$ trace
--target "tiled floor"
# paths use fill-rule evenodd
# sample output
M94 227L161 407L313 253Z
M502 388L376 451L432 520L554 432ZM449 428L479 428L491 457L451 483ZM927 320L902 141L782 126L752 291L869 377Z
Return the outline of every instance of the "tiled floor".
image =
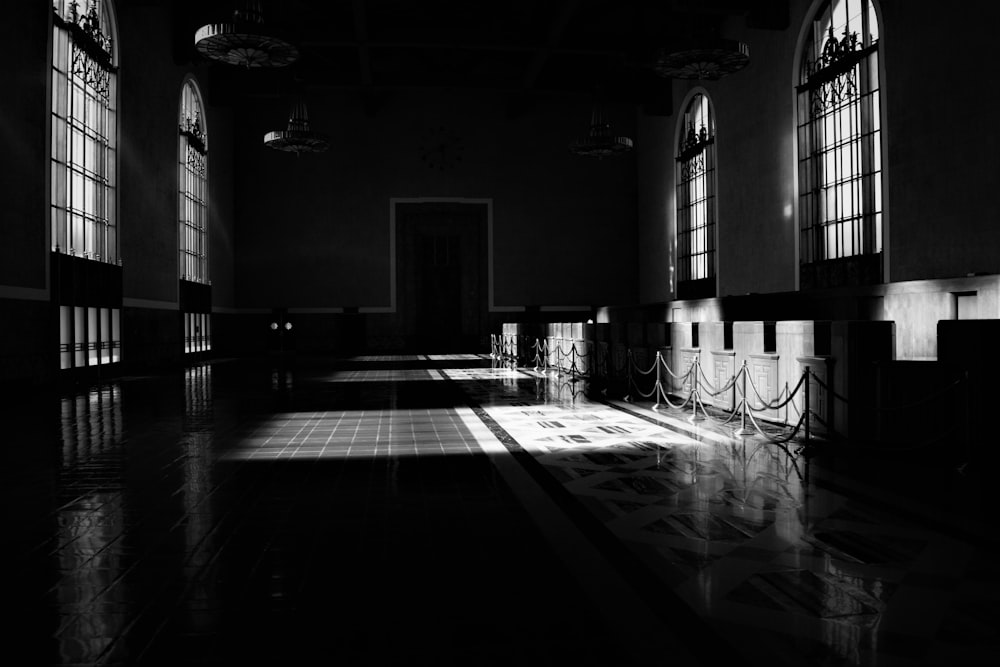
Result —
M570 377L496 367L478 355L381 355L342 360L281 358L196 365L177 376L125 378L19 406L4 441L4 556L10 558L5 650L35 665L121 664L556 665L959 665L1000 663L1000 577L993 566L998 547L986 471L960 467L959 455L947 448L886 454L733 436L732 428L688 420L688 413L608 398Z

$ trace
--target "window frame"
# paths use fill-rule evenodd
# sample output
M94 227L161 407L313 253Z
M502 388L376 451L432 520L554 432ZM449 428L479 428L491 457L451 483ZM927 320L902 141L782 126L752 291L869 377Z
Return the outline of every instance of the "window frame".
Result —
M196 79L189 74L182 82L178 116L178 150L177 223L178 271L179 279L209 285L209 232L210 216L208 134L204 100Z
M717 293L718 265L718 208L717 131L714 105L708 91L698 86L689 92L680 106L683 111L675 129L675 139L672 147L675 166L674 189L674 228L675 292L678 299L714 297ZM691 168L700 169L700 173L692 175ZM704 123L705 134L700 133ZM694 224L696 218L702 219Z
M52 44L50 49L49 154L49 236L51 251L120 266L119 193L119 131L120 89L118 83L118 40L117 19L113 0L96 0L97 23L91 20L89 9L81 10L74 0L57 0L52 7Z
M884 76L880 45L883 38L883 24L876 0L816 0L803 21L793 69L795 171L796 251L799 267L796 277L796 288L830 287L884 282L888 274L888 207L885 195L887 178L885 159Z

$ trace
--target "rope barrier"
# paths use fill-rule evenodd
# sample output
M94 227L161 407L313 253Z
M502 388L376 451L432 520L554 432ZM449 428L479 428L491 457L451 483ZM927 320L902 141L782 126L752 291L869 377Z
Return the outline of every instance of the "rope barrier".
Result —
M789 434L780 437L776 437L762 428L753 413L779 409L790 404L804 384L807 369L793 391L789 392L787 385L778 398L772 401L765 400L760 394L749 375L745 362L739 371L731 376L720 389L715 389L701 368L699 355L695 355L691 365L686 373L682 375L674 372L662 358L661 354L657 351L657 368L662 367L670 376L681 381L682 386L689 380L691 388L685 400L679 405L670 401L668 394L663 388L661 379L658 374L656 388L648 395L658 394L652 409L660 409L660 396L671 408L682 409L690 404L692 409L691 421L700 421L706 418L721 425L727 425L733 421L738 413L742 416L740 428L735 431L735 435L751 435L755 432L769 441L779 445L794 438L803 427L809 432L809 420L812 411L803 412ZM730 411L725 419L719 419L710 413L701 398L702 391L700 387L702 382L709 387L707 394L713 397L728 391L735 391L736 383L743 378L743 389L739 403ZM748 379L761 405L756 406L749 404L746 386ZM747 418L753 428L747 428ZM649 397L640 391L640 396Z
M533 362L535 372L547 375L551 371L559 375L568 373L571 378L560 387L574 386L580 380L625 379L624 401L633 402L634 398L653 401L652 409L692 410L689 420L695 422L706 419L723 426L732 424L738 415L741 421L733 434L738 436L757 435L780 447L798 438L803 445L847 439L833 425L832 411L834 402L851 409L873 414L896 414L920 410L946 398L965 399L965 437L967 454L971 457L971 424L968 374L960 377L920 399L900 405L867 405L857 400L851 400L833 389L830 383L805 366L794 387L790 390L787 382L775 398L764 397L755 383L745 360L739 369L717 387L701 368L700 355L696 353L685 373L676 373L658 349L651 365L641 367L631 347L625 347L623 356L620 345L601 341L580 351L577 339L549 336L531 341L528 335L491 334L491 358L508 362L515 368L523 361L527 364ZM924 442L891 448L883 438L867 439L861 433L848 436L851 441L880 443L879 451L910 451L933 445L942 438L955 435L955 429L946 427L945 432ZM811 393L816 390L821 391L827 406L825 415L817 413L812 404ZM732 408L722 407L714 399L708 407L702 397L716 399L730 392L733 398ZM668 379L684 393L676 393L665 385ZM837 446L861 449L841 442ZM600 390L607 395L610 385ZM573 399L583 392L573 391ZM777 414L784 408L784 418ZM771 423L766 429L762 420ZM683 400L671 400L675 395Z
M719 395L734 388L737 377L739 373L732 375L721 389L715 391L711 391L706 392L711 396L714 397ZM707 377L701 369L700 364L699 365L700 378L702 378L702 382L710 387L712 386Z
M659 352L657 354L659 355L665 369L669 375L676 379L680 379L689 377L690 372L690 366L688 372L679 375L673 372L663 359Z

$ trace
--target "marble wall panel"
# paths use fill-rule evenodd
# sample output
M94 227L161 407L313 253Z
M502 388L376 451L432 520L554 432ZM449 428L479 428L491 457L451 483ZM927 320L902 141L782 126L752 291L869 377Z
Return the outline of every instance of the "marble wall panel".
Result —
M675 374L681 374L686 373L690 364L690 358L685 362L685 357L683 351L696 347L698 323L692 322L670 322L669 327L672 353L672 357L666 360L671 371ZM671 390L676 390L680 388L678 381L674 379L670 385Z
M734 364L737 371L743 367L745 362L748 366L751 355L765 353L765 321L737 321L732 323L733 334Z
M793 412L789 412L789 421L791 425L798 421L798 416L803 414L808 404L810 414L807 418L809 435L830 435L833 416L837 408L834 404L834 398L832 384L832 371L835 362L830 356L803 356L796 359L804 373L808 368L808 385L803 381L802 389L793 399ZM800 436L805 436L807 432L801 431ZM808 402L805 396L808 392Z
M778 368L779 354L750 354L747 363L748 374L747 389L747 400L755 418L771 421L785 421L785 410L765 407L766 405L776 403L782 395L782 388L778 382Z
M692 390L694 374L688 372L701 353L700 348L695 347L675 348L675 355L676 363L672 371L682 377L676 378L669 375L671 391L675 394L682 397L687 397Z
M798 357L824 356L829 355L830 349L831 321L799 320L784 320L776 322L775 333L776 353L779 357L778 362L778 386L779 390L787 385L793 391L801 378L803 370L798 361ZM797 397L794 402L798 410L802 408L801 397Z
M704 402L726 410L733 410L735 403L735 385L722 392L724 387L731 384L735 371L735 353L731 350L711 350L706 358L702 358L703 369L713 386L708 390L715 392L715 396L705 391L702 398Z

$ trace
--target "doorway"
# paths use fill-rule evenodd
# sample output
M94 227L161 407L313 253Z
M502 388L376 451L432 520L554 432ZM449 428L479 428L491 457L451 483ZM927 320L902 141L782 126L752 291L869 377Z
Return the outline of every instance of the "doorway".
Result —
M404 346L410 353L467 353L488 351L488 259L487 255L488 209L485 203L428 201L424 202L397 202L395 206L397 272L397 310Z

